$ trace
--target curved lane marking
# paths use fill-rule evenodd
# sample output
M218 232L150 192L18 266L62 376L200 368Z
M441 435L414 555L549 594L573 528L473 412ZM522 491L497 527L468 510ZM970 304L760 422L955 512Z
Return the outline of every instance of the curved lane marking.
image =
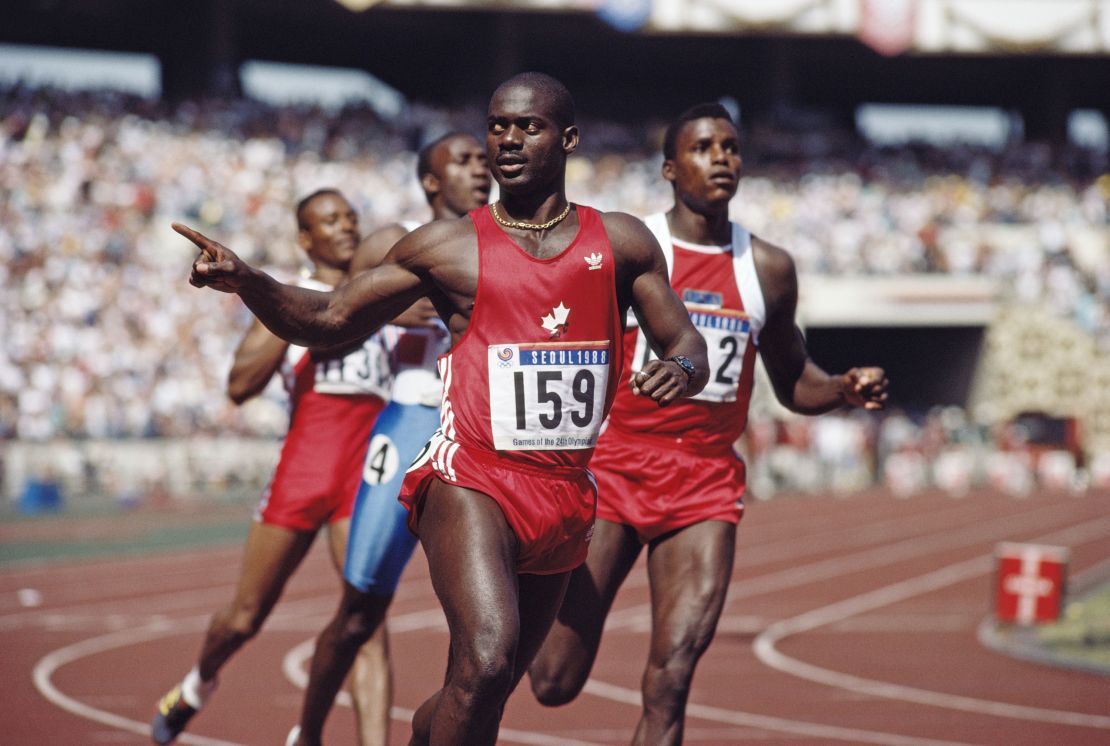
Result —
M798 677L829 686L873 696L999 717L1110 730L1110 717L1106 716L1013 704L939 692L863 678L817 666L786 655L775 647L783 639L886 606L935 591L992 571L992 556L980 556L834 603L772 624L753 641L753 649L758 659L770 667ZM1049 543L1076 544L1104 538L1110 527L1110 517L1057 531L1038 540Z
M59 691L52 683L52 674L63 666L90 655L196 629L206 623L206 617L174 622L158 621L144 628L120 630L74 643L46 654L34 667L32 677L37 690L49 701L67 712L112 727L146 736L149 732L149 724L120 716L83 703ZM815 675L832 675L838 681L852 680L869 693L898 691L937 696L949 706L973 702L980 713L982 704L995 705L1008 712L1049 714L1054 717L1079 718L1083 724L1098 723L1095 727L1110 727L1110 718L988 702L864 680L815 667L786 657L774 648L774 641L805 630L797 626L798 620L805 620L811 629L837 620L822 621L812 615L832 609L843 613L846 603L875 595L871 593L777 623L760 635L754 643L757 656L765 655L785 666L797 665ZM869 743L895 744L901 746L949 745L956 742L925 739L783 719L690 703L687 709L688 714L702 719L781 732ZM390 620L390 629L401 632L446 626L439 608L399 616ZM595 696L637 706L641 704L639 691L589 679L584 690ZM570 744L589 746L588 742L574 741L531 732L502 729L502 737L513 742L543 746ZM242 746L236 743L185 733L179 739L180 743L200 746ZM310 639L287 653L287 664L296 651L303 661L315 640ZM410 720L413 711L395 707L390 715L396 719ZM955 566L989 562L988 557ZM776 638L768 634L776 629L780 630ZM875 607L895 602L879 601ZM297 663L298 676L305 676Z
M855 743L881 744L885 746L969 746L962 742L922 738L773 717L692 703L687 703L687 717L693 716L700 719L809 737L849 741ZM641 691L610 684L590 678L582 691L599 697L641 707Z
M128 647L138 642L145 642L186 631L199 624L168 623L155 625L147 629L127 629L77 642L51 652L37 662L33 670L32 677L36 688L46 699L66 712L118 729L150 737L150 724L121 716L83 703L63 693L54 686L51 680L53 673L63 666L88 656L118 648ZM184 733L176 740L180 743L196 746L244 746L233 742Z
M501 727L498 734L498 742L525 744L532 746L603 746L597 743L571 739L565 737ZM302 690L307 687L308 677L304 664L312 656L315 638L310 638L289 650L283 660L282 668L287 679ZM390 711L391 719L409 724L416 711L394 705ZM354 706L349 693L341 690L336 697L336 704L350 708ZM401 631L410 631L425 628L416 623ZM414 612L416 616L432 616L426 612ZM442 610L436 609L438 616L442 620Z
M879 544L846 555L819 560L750 578L733 581L729 586L723 611L727 611L736 600L811 584L859 571L866 571L936 552L980 544L984 541L992 541L1003 531L1025 530L1029 527L1044 527L1045 516L1058 516L1060 511L1054 505L1045 508L987 522L977 522L966 528L955 529L939 528L932 537L914 536L888 544ZM650 613L650 603L643 603L610 613L604 630L616 629L636 623L642 616Z
M779 718L690 703L687 707L687 713L700 719L791 734L890 746L970 746L966 743L922 738ZM285 656L282 667L287 679L301 689L306 688L308 677L304 662L312 655L315 639L311 638L292 648ZM442 609L436 609L405 614L389 620L390 632L416 631L433 627L447 628ZM541 746L591 746L588 742L501 727L498 740ZM590 678L586 683L584 692L600 698L637 707L641 706L641 692ZM392 719L409 723L415 711L393 706L390 713ZM341 691L335 701L341 705L352 708L353 704L347 692Z

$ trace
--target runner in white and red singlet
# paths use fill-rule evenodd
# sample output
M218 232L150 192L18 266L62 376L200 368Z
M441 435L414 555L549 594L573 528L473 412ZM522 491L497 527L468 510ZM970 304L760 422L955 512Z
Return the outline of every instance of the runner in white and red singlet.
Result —
M282 284L243 263L231 251L181 224L174 228L201 248L189 282L236 294L278 335L305 343L334 343L366 333L426 294L452 333L453 351L442 363L445 393L441 432L414 467L401 492L428 559L432 583L445 611L451 636L446 682L414 715L412 744L495 744L504 703L528 666L554 618L572 567L586 555L596 492L586 468L619 371L621 321L631 306L664 360L654 360L630 381L634 391L664 406L701 390L707 380L705 343L667 282L664 256L650 231L634 217L572 206L565 197L566 160L579 144L572 97L560 82L540 73L524 73L504 82L494 93L488 108L486 147L502 200L463 219L436 221L405 235L378 266L329 294L314 293Z
M196 664L186 677L160 700L151 726L155 743L172 743L215 688L219 670L260 628L280 596L287 581L304 557L321 527L326 525L332 558L338 570L342 570L354 497L361 471L352 465L363 462L369 433L384 406L393 382L388 358L376 334L339 352L305 349L280 339L256 321L239 344L229 377L228 394L238 404L262 392L274 374L280 372L290 399L290 422L276 469L259 505L247 539L237 591L230 605L213 615ZM298 241L314 267L298 284L317 291L330 290L343 280L360 239L357 214L340 192L328 188L309 195L297 205Z
M607 614L616 593L645 545L648 549L652 628L648 661L642 682L643 710L633 744L681 744L686 702L696 663L712 639L732 573L736 526L743 510L744 466L731 447L745 427L757 348L781 402L798 413L817 414L847 404L878 409L886 399L884 371L877 368L856 369L831 377L809 359L794 317L798 286L789 254L728 221L728 205L737 188L741 164L738 133L727 111L715 103L690 108L667 129L662 174L673 185L675 207L646 221L663 247L672 285L708 346L709 381L699 394L660 410L620 389L590 467L599 481L598 520L586 563L574 571L559 615L530 670L531 688L542 703L553 706L568 703L581 691L594 661ZM633 325L625 336L625 378L653 359L643 331Z

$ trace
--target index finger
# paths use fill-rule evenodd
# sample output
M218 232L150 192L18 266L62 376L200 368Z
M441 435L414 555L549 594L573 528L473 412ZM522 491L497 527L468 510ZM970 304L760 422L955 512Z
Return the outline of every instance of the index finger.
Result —
M172 229L192 242L203 251L214 257L213 242L202 234L183 224L175 222L171 224Z

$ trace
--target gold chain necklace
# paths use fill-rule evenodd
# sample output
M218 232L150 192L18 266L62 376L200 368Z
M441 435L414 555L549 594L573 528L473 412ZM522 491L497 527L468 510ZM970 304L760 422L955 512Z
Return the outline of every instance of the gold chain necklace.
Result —
M495 220L504 227L539 231L549 229L567 217L572 204L568 202L562 212L554 218L546 222L538 224L518 221L507 221L500 216L496 202L491 205L491 212Z

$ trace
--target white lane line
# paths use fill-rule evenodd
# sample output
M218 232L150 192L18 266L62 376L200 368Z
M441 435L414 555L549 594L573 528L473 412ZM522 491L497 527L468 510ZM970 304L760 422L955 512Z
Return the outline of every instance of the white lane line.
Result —
M1004 532L1019 531L1029 527L1044 527L1044 513L1056 517L1059 513L1057 506L1049 506L1043 509L1000 519L989 523L977 522L968 528L939 530L933 537L916 536L893 543L873 547L831 559L820 560L751 578L733 581L728 588L724 609L726 613L736 600L766 593L775 593L860 571L866 571L941 551L977 545L994 540ZM610 614L605 625L605 631L639 624L650 614L651 604L647 602L624 608Z
M44 590L47 601L62 600L67 604L97 602L123 594L118 600L125 601L135 598L129 595L152 585L159 587L179 587L195 577L194 585L203 586L216 582L234 585L238 576L239 559L226 557L224 552L213 551L208 557L198 551L166 558L161 554L116 556L99 558L95 564L79 557L69 559L64 562L54 562L42 572L22 580L21 585L39 584ZM18 582L18 576L0 571L0 583ZM166 562L172 562L168 568L164 566Z
M121 730L149 737L151 724L130 719L83 703L59 691L52 683L52 674L63 666L88 656L176 634L199 625L194 624L184 627L180 622L153 626L148 629L128 629L84 640L53 651L36 663L32 675L35 686L46 699L66 712ZM180 743L201 746L243 746L239 743L184 733L176 740Z
M233 597L234 583L205 589L167 592L142 598L131 599L124 603L119 600L101 601L94 603L82 602L68 605L48 606L0 616L0 632L40 625L56 618L85 617L99 613L104 615L119 613L119 609L129 606L140 607L145 614L164 613L171 611L189 610L201 606L211 606L213 610L219 605L225 605Z
M77 642L50 652L36 663L31 674L36 688L44 698L66 712L115 728L149 737L150 723L133 720L84 703L61 692L52 682L52 676L60 668L83 658L103 652L165 637L201 631L208 625L209 615L199 615L178 620L157 619L142 627L131 627ZM267 623L267 628L303 631L304 621L296 611L298 607L317 606L324 596L283 603ZM446 629L442 609L436 608L397 616L397 625L390 623L390 630L402 631L434 628L441 624ZM184 733L176 741L180 743L201 746L244 746L233 742ZM518 742L540 746L557 746L559 741L518 740ZM327 596L329 602L335 601L332 593ZM319 629L325 622L319 622L313 629ZM520 737L529 738L533 737L526 732ZM412 712L408 712L407 718L411 719Z
M145 735L149 732L147 724L125 718L84 704L58 691L51 682L51 675L61 666L95 653L196 629L207 621L205 616L187 622L159 623L149 630L123 630L74 644L50 653L36 664L33 674L35 685L45 698L68 712L124 730ZM820 733L832 738L840 738L834 733L856 733L847 740L855 739L862 742L930 744L951 743L918 739L891 741L907 737L826 726L732 711L691 704L687 711L702 718L730 723L755 724L760 727L794 733ZM399 618L397 632L444 626L441 609L431 609ZM586 687L610 687L610 698L639 705L639 692L594 681ZM239 746L230 742L184 734L180 742L207 746ZM568 743L565 739L550 740L548 736L525 732L516 734L522 738L542 740L522 740L518 742L543 744ZM872 740L868 734L880 740Z
M687 707L688 715L711 721L758 728L778 732L863 743L883 744L889 746L970 746L966 743L921 738L779 718L691 703ZM306 662L312 655L315 638L304 641L291 649L283 659L282 668L287 679L300 689L306 688L308 678ZM389 618L390 632L414 631L438 627L446 628L442 610L438 608ZM499 733L499 741L547 746L590 746L589 742L502 727ZM590 678L583 691L599 698L631 705L637 708L641 706L640 692ZM393 705L389 714L393 720L409 723L415 711ZM354 706L348 692L340 691L335 703L348 707Z
M0 633L28 627L40 627L54 630L60 626L71 626L74 621L98 618L106 619L135 619L166 618L173 612L192 612L198 609L208 609L208 615L225 606L233 599L234 585L229 585L207 590L171 592L148 597L150 600L136 599L127 605L112 601L95 604L76 604L71 606L49 607L0 617ZM296 599L283 599L271 618L296 614L300 615L313 613L330 615L339 594L335 591ZM129 613L118 611L129 606L139 607L141 611Z
M542 733L502 727L498 731L498 742L525 744L532 746L601 746L601 744ZM302 690L307 687L308 679L306 664L313 654L315 638L299 644L288 651L283 660L282 666L285 676L289 681ZM414 612L414 621L407 623L405 631L413 631L434 626L438 623L432 614L424 612ZM391 720L410 724L416 711L394 705L390 711ZM341 690L335 700L336 704L350 708L354 705L349 693ZM420 615L424 615L430 623L428 627L422 627L415 621ZM439 619L442 619L442 610L436 609Z
M981 556L843 600L772 624L753 641L753 649L757 657L766 665L792 675L829 686L868 695L932 706L1008 718L1110 730L1110 717L1091 714L1020 705L921 689L859 677L810 664L783 654L775 645L787 637L816 629L879 608L932 592L989 572L993 569L993 557ZM1058 531L1039 540L1049 543L1076 544L1105 537L1110 527L1110 517Z
M798 528L791 536L764 540L757 533L757 538L749 540L750 534L741 531L736 564L738 573L747 573L774 562L790 560L793 564L804 558L834 551L844 551L899 540L903 542L948 530L954 525L958 526L977 521L983 511L964 504L959 509L931 511L908 522L905 517L894 517L842 529L833 529L799 536L799 532L809 529ZM629 577L622 585L622 589L645 587L650 583L645 571ZM826 516L812 521L822 526L829 524ZM749 531L760 532L764 527L758 526Z
M829 551L843 551L846 545L865 546L934 534L938 531L966 525L970 521L981 520L982 510L976 506L964 503L947 509L932 510L909 519L904 515L896 515L869 523L863 523L843 528L834 528L801 536L796 529L790 535L765 544L753 539L749 540L740 529L738 552L751 554L762 565L776 560L797 562L798 558ZM828 516L812 519L821 526L828 526ZM761 531L763 527L755 526L752 533ZM846 510L853 506L850 502L843 505Z
M921 738L895 734L780 718L691 703L687 703L687 716L716 722L757 728L765 730L815 738L841 740L857 743L882 744L886 746L968 746L962 742ZM639 707L643 704L640 691L603 682L590 677L582 691L598 697Z

